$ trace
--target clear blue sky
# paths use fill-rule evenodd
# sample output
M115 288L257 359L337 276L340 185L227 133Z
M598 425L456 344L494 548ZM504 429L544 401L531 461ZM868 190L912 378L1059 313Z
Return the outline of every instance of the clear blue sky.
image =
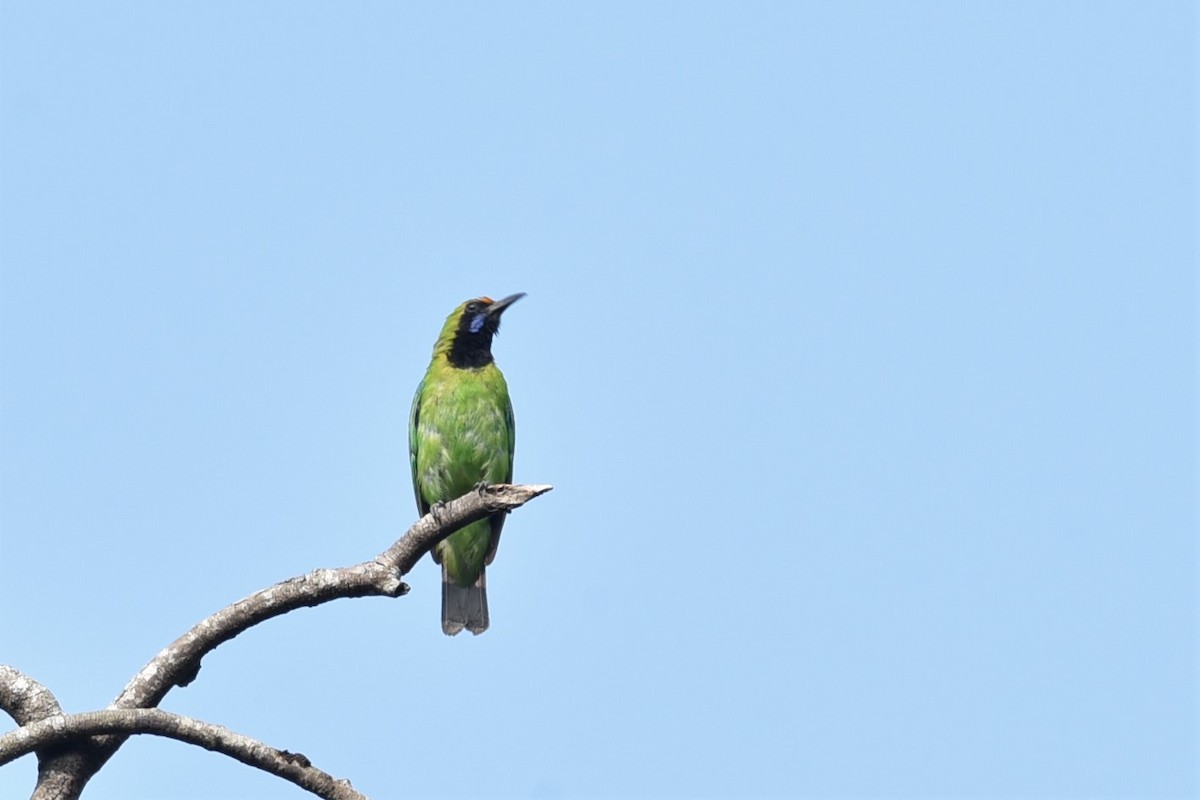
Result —
M0 657L47 684L71 712L103 707L158 649L208 613L263 586L313 568L355 563L383 549L414 520L405 435L410 400L445 314L467 297L525 291L496 344L518 417L516 479L558 487L511 518L490 581L493 629L478 639L440 634L436 569L422 563L406 599L340 601L258 627L210 655L196 684L170 694L164 705L299 752L376 798L505 797L1185 797L1197 793L1196 304L1196 11L1190 2L1055 2L2 4L0 46ZM203 750L145 736L129 743L90 786L89 798L302 798L300 790ZM23 796L36 772L31 758L0 770L0 797Z

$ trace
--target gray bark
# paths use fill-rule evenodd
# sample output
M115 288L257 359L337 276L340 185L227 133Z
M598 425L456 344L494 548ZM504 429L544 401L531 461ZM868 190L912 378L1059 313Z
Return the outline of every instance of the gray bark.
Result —
M90 712L71 715L58 714L26 725L0 738L0 766L28 753L63 745L80 738L97 734L152 734L171 738L217 752L290 781L326 800L367 800L346 781L340 781L317 768L303 755L279 750L220 726L177 715L158 709L124 709Z
M120 716L120 711L154 709L174 686L187 686L198 674L203 656L255 625L301 607L313 606L341 598L373 596L400 597L410 588L401 580L434 545L465 525L501 511L511 511L553 488L548 485L493 485L480 487L434 510L415 523L397 542L370 560L348 567L315 570L259 591L209 616L162 650L136 674L106 711L66 716L48 689L12 668L0 664L0 707L23 727L1 739L22 738L36 743L15 756L36 750L39 760L39 774L32 800L76 800L89 780L132 733L154 733L165 735L205 746L182 735L205 731L208 743L243 741L242 753L277 753L276 760L265 756L253 765L294 782L323 797L357 798L361 795L298 758L213 725L168 714ZM316 784L309 785L294 779L298 769L310 769L350 794L321 794ZM47 728L61 733L37 733ZM235 753L210 747L237 758Z

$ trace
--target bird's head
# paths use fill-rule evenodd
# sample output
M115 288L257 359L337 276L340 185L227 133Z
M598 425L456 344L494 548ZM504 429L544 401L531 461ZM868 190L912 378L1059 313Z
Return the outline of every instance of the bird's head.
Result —
M444 350L451 364L461 368L478 368L492 362L491 345L493 337L499 329L501 315L512 304L523 297L526 293L516 293L497 301L485 296L464 302L448 317L435 350Z

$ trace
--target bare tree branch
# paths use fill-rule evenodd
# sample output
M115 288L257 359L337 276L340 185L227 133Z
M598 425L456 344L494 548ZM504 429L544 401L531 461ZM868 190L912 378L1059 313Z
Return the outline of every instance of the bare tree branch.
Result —
M165 694L176 685L185 686L195 678L204 655L256 624L304 606L314 606L340 598L372 596L400 597L409 590L401 580L433 546L463 526L497 512L515 509L531 499L550 490L550 486L526 486L492 485L460 497L421 519L398 541L373 559L353 566L336 569L320 569L276 584L222 609L198 624L162 651L137 674L110 707L119 708L145 708L157 706Z
M257 740L231 731L223 727L156 709L121 709L68 715L58 714L27 725L0 737L0 766L31 752L65 744L75 739L96 734L154 734L178 740L220 753L289 781L327 800L367 800L345 781L340 781L315 767L303 755L277 750Z
M416 522L396 543L369 561L337 569L320 569L261 590L211 615L169 645L138 672L112 704L108 710L155 708L174 686L186 686L197 676L202 656L256 624L304 606L313 606L341 598L372 596L400 597L409 590L401 580L435 544L465 525L498 512L512 511L553 488L548 485L517 485L498 484L481 487L435 509ZM127 738L119 733L96 736L73 747L77 759L50 773L39 768L39 781L31 800L77 800L85 785Z
M0 708L9 714L20 726L28 726L46 718L63 713L60 705L52 693L40 683L8 665L0 665ZM62 786L62 778L88 768L87 756L75 750L45 750L38 752L38 788L45 787L46 797L58 797L57 793Z
M0 708L10 715L20 725L27 725L38 721L47 717L63 713L61 707L52 693L43 685L11 666L0 664Z

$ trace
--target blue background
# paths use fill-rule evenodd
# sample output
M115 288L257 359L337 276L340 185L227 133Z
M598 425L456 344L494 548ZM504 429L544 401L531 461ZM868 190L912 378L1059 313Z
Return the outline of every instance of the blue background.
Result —
M208 656L198 681L162 704L297 752L373 797L1184 797L1196 793L1196 10L1189 2L399 3L3 4L0 30L0 658L48 685L70 712L102 708L152 655L199 619L252 591L312 568L356 563L387 547L414 519L406 445L408 405L445 314L468 297L526 291L495 345L519 418L516 480L557 486L511 518L489 582L494 628L481 638L440 634L437 569L422 562L406 599L340 601L259 626ZM303 797L301 790L201 749L144 736L128 743L88 787L89 798ZM0 770L0 797L28 793L36 767L31 757Z

